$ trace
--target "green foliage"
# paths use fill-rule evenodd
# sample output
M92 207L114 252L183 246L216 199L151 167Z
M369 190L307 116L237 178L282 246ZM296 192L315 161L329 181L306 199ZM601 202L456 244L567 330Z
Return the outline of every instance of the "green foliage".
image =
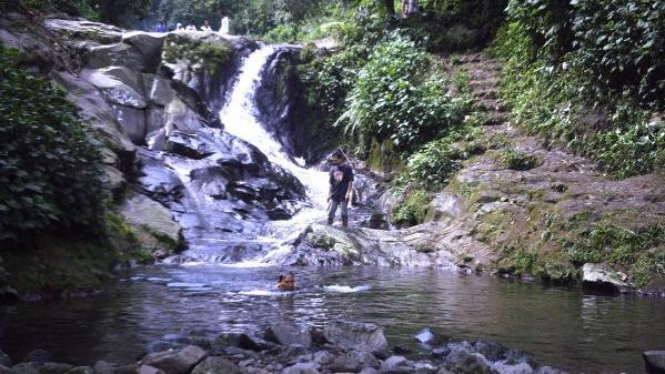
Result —
M46 12L62 12L74 16L78 16L93 20L99 19L99 13L93 8L93 4L88 0L24 0L23 3L27 7L32 10L36 10Z
M97 146L91 143L76 116L76 110L61 91L53 87L48 81L38 78L18 69L17 64L21 57L13 51L0 49L0 95L3 99L0 103L0 141L3 145L0 152L0 241L17 242L32 239L36 231L44 234L61 230L75 230L82 233L99 232L104 211L103 200L107 193L101 181L101 156Z
M539 251L534 248L528 249L522 247L508 246L502 249L502 257L508 260L511 265L511 272L515 274L534 274L536 269L536 265L538 261L538 255Z
M532 169L538 166L541 162L538 157L527 153L517 151L512 148L510 148L503 151L500 156L500 160L504 166L510 169L514 170L523 171Z
M665 128L655 112L664 109L665 77L664 49L665 31L662 27L665 2L611 1L590 2L576 1L512 0L507 10L508 21L499 33L493 51L505 60L502 93L516 120L532 132L543 136L550 141L566 145L572 150L596 160L601 170L614 177L621 178L652 172L659 169L659 161L665 160Z
M156 18L173 28L177 23L200 25L207 19L215 30L219 28L222 13L230 18L231 33L262 36L267 40L277 42L300 40L310 40L322 32L320 26L333 20L345 18L339 15L353 3L349 0L320 1L300 0L248 0L244 1L224 0L161 0L156 7Z
M62 12L72 16L82 17L91 20L100 21L124 27L132 28L138 28L140 25L140 21L145 19L149 14L151 6L151 0L44 0L23 0L23 4L30 10L34 10L42 12ZM0 3L0 9L25 11L27 9L22 9L19 3L5 5Z
M398 38L377 44L368 62L360 71L354 88L347 99L348 109L337 123L344 124L347 133L354 135L359 140L359 148L364 151L368 150L373 141L381 143L387 140L392 141L398 150L408 151L414 149L420 144L439 135L448 127L462 122L463 116L462 101L447 95L447 83L431 58L421 49L417 48L413 42Z
M191 61L198 61L206 66L207 70L213 73L213 74L226 66L234 60L235 52L233 48L227 44L201 42L198 40L190 38L183 34L171 33L168 40L165 44L163 52L163 60L170 63L175 63L180 59L187 59Z
M437 53L447 53L455 51L463 51L481 48L492 39L504 19L504 10L508 2L507 0L425 0L420 2L423 14L402 19L396 21L396 27L402 28L412 39L417 41L429 51Z
M576 266L580 266L588 262L606 262L611 265L618 266L630 269L634 279L639 286L647 283L650 273L657 272L665 266L665 257L656 255L647 251L662 244L665 239L665 228L661 225L655 225L644 228L638 231L632 231L604 223L593 226L588 232L583 232L580 236L580 241L569 245L565 250L570 262Z
M263 38L270 43L291 42L295 42L298 36L298 31L296 27L290 24L281 24L272 29L265 34Z
M362 51L358 48L350 47L332 55L315 59L309 63L298 66L298 74L305 91L306 99L309 107L321 114L332 124L342 113L345 99L354 86L357 74L365 59Z
M588 75L587 89L590 95L598 100L611 101L617 97L627 97L635 100L638 105L645 108L660 109L665 108L665 29L665 1L606 0L597 2L591 2L575 0L573 4L575 17L572 28L575 36L573 44L576 50L574 62L581 73Z
M409 192L405 200L394 208L392 214L392 219L393 223L401 227L406 227L416 225L424 222L428 211L431 200L431 197L427 191L418 189Z

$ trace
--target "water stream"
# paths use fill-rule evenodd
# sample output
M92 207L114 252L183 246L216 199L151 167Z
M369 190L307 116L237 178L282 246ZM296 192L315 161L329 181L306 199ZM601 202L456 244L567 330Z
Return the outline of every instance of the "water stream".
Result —
M197 229L207 234L192 245L188 255L198 261L133 269L122 274L101 293L87 298L22 304L0 307L0 350L20 358L33 348L44 348L54 353L56 360L80 364L91 364L101 359L119 363L130 363L159 341L171 343L180 335L197 329L212 333L234 331L253 332L281 319L305 324L322 325L335 317L376 323L385 326L391 344L405 344L419 350L412 336L425 327L455 339L493 339L505 345L530 351L539 362L579 373L623 372L642 373L640 352L651 349L665 349L665 301L631 296L602 296L585 293L579 288L550 288L537 284L505 280L488 276L465 276L430 268L382 268L366 267L286 269L276 265L280 251L288 251L287 239L299 234L308 223L324 219L327 174L305 168L292 158L258 121L254 96L262 71L277 49L267 46L250 55L245 62L227 104L219 113L226 131L257 146L271 161L292 173L306 185L309 202L291 221L256 222L256 231L237 234L215 231L221 202L202 198L186 188L188 208L198 213L188 218L186 211L180 218L202 221ZM171 166L187 187L192 170L204 165L207 160L187 160L171 155L155 154ZM278 274L286 270L295 270L302 288L295 293L277 294L272 287ZM246 252L255 247L256 256L240 256L241 261L229 261L228 252L236 243Z

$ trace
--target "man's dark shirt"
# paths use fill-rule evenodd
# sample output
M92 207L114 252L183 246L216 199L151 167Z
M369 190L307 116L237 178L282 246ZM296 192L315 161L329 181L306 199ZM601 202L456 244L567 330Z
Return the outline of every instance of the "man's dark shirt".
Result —
M330 171L330 183L332 192L331 197L332 200L338 203L342 202L344 199L350 183L354 180L353 171L349 164L345 163L338 166L333 166Z

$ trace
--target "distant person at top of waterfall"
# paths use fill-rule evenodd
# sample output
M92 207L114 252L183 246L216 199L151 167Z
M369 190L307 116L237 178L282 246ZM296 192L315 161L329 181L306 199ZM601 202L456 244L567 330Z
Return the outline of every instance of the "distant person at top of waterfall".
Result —
M212 27L210 25L209 20L205 20L203 26L201 26L200 30L206 32L210 32L212 31Z
M413 14L419 13L419 9L418 0L402 0L402 18L406 18Z
M161 22L159 22L155 27L155 31L158 32L163 33L161 32L166 32L166 26Z
M185 30L188 31L197 31L196 26L195 26L191 24L187 26Z
M229 34L230 26L230 21L228 17L224 14L222 14L221 22L221 26L219 32L219 33L224 34Z
M332 166L330 172L329 180L330 188L328 198L329 205L328 214L328 224L332 226L337 209L341 206L342 227L348 227L348 205L352 196L354 176L353 171L344 152L338 150L329 157L329 162Z
M183 31L185 30L182 24L183 23L177 23L175 31Z

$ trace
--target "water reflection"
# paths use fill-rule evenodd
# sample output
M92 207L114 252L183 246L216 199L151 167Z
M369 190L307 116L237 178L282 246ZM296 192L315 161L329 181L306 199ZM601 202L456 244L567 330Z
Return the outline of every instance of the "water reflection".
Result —
M665 321L662 317L665 307L663 300L624 296L615 297L585 294L578 289L549 288L538 284L502 280L491 277L465 276L429 269L397 269L360 267L340 269L295 269L302 289L292 293L278 294L272 288L277 274L286 270L277 267L245 268L211 265L204 266L143 268L132 274L125 274L103 294L91 298L50 303L26 304L3 309L0 322L0 348L16 358L37 347L45 348L53 352L58 360L88 364L100 359L122 363L129 362L145 352L148 343L162 340L165 335L196 330L237 332L257 331L274 322L291 322L321 325L334 318L345 318L377 323L385 326L391 344L415 344L413 336L424 327L456 339L492 338L507 346L525 349L535 354L538 362L578 372L595 373L606 371L643 372L640 352L650 349L665 349Z

